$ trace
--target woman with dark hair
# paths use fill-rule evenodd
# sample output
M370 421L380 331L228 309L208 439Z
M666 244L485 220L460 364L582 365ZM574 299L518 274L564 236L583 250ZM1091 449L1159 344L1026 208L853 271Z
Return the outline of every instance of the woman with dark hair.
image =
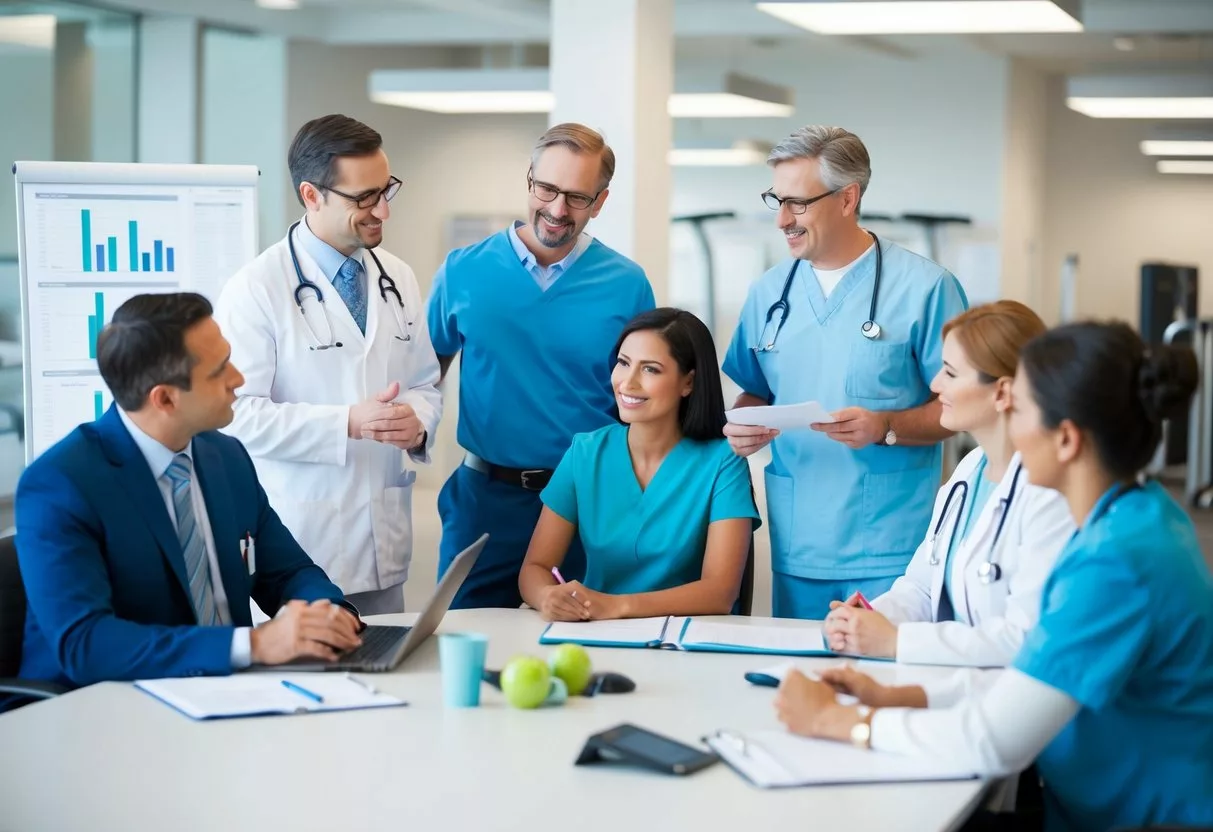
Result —
M983 691L966 696L967 677L937 687L886 687L851 669L826 670L820 683L793 671L786 676L775 704L781 720L796 734L842 740L902 755L947 758L984 777L1012 774L1035 760L1045 786L1045 828L1097 830L1158 824L1213 825L1213 577L1204 561L1190 519L1157 483L1139 481L1138 474L1157 450L1163 418L1183 415L1197 383L1197 366L1191 351L1146 345L1127 325L1085 323L1063 326L1035 338L1023 349L1013 388L1012 438L1032 484L1058 490L1066 499L1078 529L1058 559L1044 587L1040 617L1011 666ZM844 707L835 700L836 691L852 693L864 704Z
M747 462L733 454L723 435L724 404L715 348L708 328L692 313L663 307L637 316L625 327L613 353L617 357L611 380L621 423L576 436L541 496L544 506L519 576L519 589L526 602L549 620L578 620L677 615L729 613L738 596L753 529L759 524ZM556 576L575 534L586 551L586 581L564 583Z

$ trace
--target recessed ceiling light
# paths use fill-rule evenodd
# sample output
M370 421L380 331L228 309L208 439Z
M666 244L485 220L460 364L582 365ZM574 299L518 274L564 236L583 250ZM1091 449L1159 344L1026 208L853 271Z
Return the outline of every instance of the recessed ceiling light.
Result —
M1066 105L1079 113L1095 118L1149 119L1213 119L1213 98L1095 98L1069 97Z
M1067 107L1094 118L1213 119L1213 75L1192 73L1184 75L1168 75L1146 74L1122 76L1075 76L1066 80Z
M55 44L56 18L50 14L32 14L26 15L0 16L0 43L39 49L53 49Z
M1174 174L1213 175L1213 160L1158 160L1157 169L1159 173Z
M289 10L298 9L300 4L298 0L255 0L257 6L267 9L276 10Z
M775 2L757 2L758 9L792 24L816 33L854 35L897 34L1077 32L1083 29L1076 0L807 0L779 0Z
M1213 140L1163 139L1154 139L1141 142L1140 147L1143 154L1149 156L1204 156L1213 157Z
M772 149L772 145L751 141L739 141L728 147L702 148L676 148L671 150L668 155L669 164L676 166L724 167L757 166L764 165Z

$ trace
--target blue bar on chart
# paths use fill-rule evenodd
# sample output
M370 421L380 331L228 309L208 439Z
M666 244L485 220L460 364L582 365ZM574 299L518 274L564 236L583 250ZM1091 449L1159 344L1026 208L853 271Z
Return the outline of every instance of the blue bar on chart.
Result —
M142 260L142 271L147 272L151 272L151 255L147 252L143 252L141 256Z
M109 271L114 272L118 271L117 237L108 237L108 261Z
M89 316L88 320L89 334L89 358L95 360L97 356L96 351L97 339L105 323L104 308L104 296L102 292L95 292L95 314Z
M175 270L174 265L174 247L166 247L166 271L172 272Z
M81 213L82 247L83 257L83 271L88 272L92 271L92 261L93 251L91 239L91 211L82 208Z
M103 414L102 395L101 391L94 391L94 407L95 419L100 419Z
M154 271L159 272L163 271L163 243L159 240L154 240Z
M130 272L139 272L138 239L137 222L131 219L128 223L129 249L129 254Z
M100 243L95 245L96 267L96 271L105 271L105 245Z

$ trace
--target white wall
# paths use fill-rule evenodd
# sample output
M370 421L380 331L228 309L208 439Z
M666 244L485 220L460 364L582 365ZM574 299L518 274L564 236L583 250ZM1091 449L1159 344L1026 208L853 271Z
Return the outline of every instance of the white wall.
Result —
M54 59L51 50L22 50L16 47L9 47L0 52L0 78L21 79L20 83L0 83L0 112L17 116L6 120L4 128L0 130L0 219L0 258L17 256L17 233L14 179L11 173L12 162L19 160L48 160L54 158L53 128L54 122Z
M1079 254L1077 311L1083 317L1119 317L1138 325L1140 266L1144 261L1161 260L1197 264L1201 272L1200 307L1202 316L1213 314L1213 236L1209 231L1213 208L1213 177L1164 175L1155 172L1155 161L1140 154L1139 142L1148 137L1151 125L1140 121L1093 119L1076 113L1065 107L1063 81L1054 78L1049 82L1047 175L1042 313L1048 322L1056 319L1059 307L1059 269L1066 253Z
M1002 244L1001 297L1019 300L1039 310L1042 294L1047 152L1048 82L1045 76L1018 60L1009 62L1005 114L1005 139L1002 177L1002 220L1000 234Z

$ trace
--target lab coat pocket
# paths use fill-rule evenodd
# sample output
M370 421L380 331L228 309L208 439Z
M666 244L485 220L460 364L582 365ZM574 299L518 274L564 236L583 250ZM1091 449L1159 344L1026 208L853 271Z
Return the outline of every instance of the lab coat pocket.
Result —
M334 583L344 588L342 571L346 562L339 503L333 500L289 501L280 505L277 509L281 519L313 562L322 567Z
M412 547L412 533L411 510L412 483L416 476L414 471L403 471L397 481L404 484L383 489L382 498L375 498L375 534L377 557L375 566L380 586L391 586L401 583L407 579Z
M920 468L888 473L866 473L863 479L863 529L864 551L870 558L884 555L905 555L906 562L923 537L930 520L931 505L934 493L929 472Z
M916 380L917 366L913 360L909 342L885 343L863 339L862 343L856 343L851 346L846 373L845 392L852 398L880 401L894 400L909 395L917 395L921 386Z

